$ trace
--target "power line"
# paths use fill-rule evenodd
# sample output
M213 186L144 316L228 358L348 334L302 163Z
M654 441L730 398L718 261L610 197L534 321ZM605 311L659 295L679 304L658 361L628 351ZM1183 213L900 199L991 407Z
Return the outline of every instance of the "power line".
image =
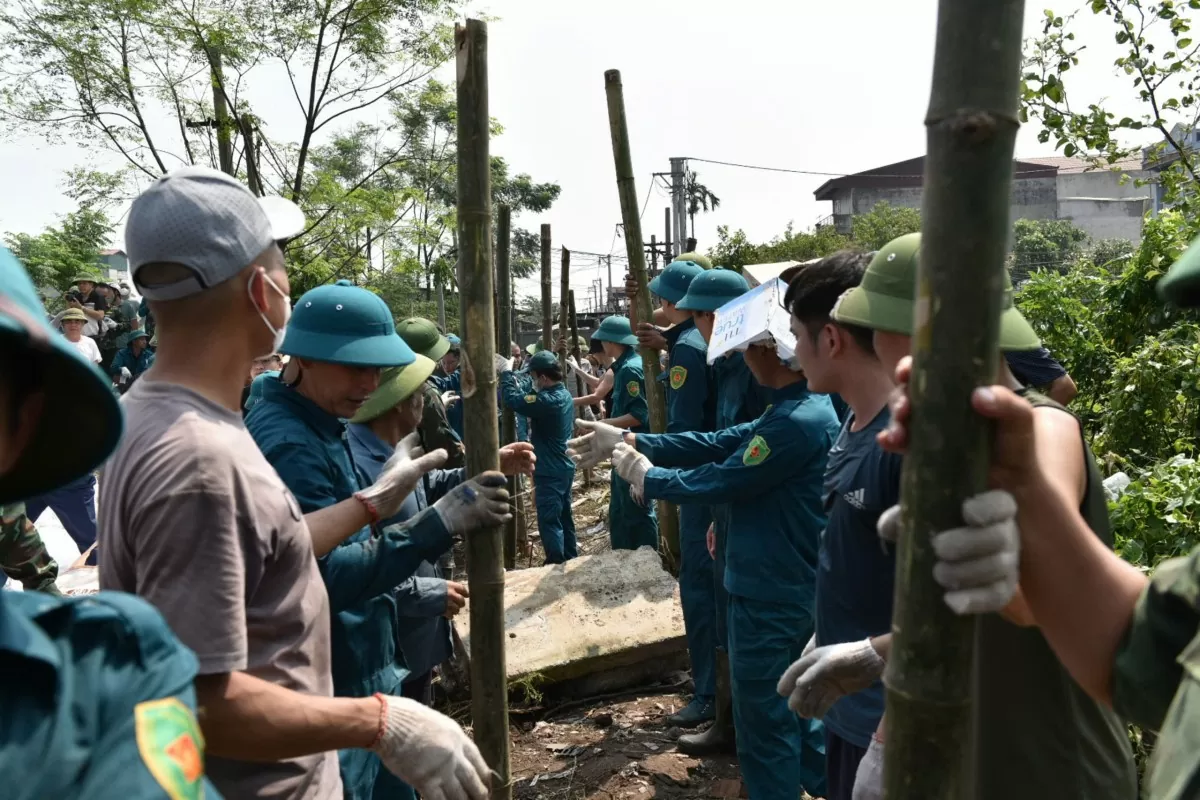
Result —
M866 178L900 178L904 179L923 178L923 173L884 173L869 171L852 173L848 172L834 172L797 169L737 163L728 161L693 157L685 157L685 160L752 170L835 178L855 176L860 176ZM1015 177L1046 174L1048 177L1054 174L1056 168L1048 166L1040 166L1036 169L1019 171L1015 173Z

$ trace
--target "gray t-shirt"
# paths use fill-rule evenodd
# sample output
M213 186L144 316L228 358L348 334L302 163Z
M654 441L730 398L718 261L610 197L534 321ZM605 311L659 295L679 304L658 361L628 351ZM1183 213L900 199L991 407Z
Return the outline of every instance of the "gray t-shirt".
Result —
M103 497L99 505L100 586L136 594L156 605L180 640L197 654L200 675L241 671L302 693L332 697L329 602L300 507L246 431L240 415L178 385L142 379L123 396L128 432L102 474ZM267 765L209 757L206 771L223 796L315 800L343 796L336 753L328 752Z

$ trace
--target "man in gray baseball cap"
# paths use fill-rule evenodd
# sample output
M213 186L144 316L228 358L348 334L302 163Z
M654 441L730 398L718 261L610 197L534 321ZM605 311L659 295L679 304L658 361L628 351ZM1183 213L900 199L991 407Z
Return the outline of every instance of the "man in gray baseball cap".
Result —
M289 283L279 242L302 231L306 222L300 209L282 198L257 198L235 179L213 170L189 166L161 177L133 202L126 226L126 248L133 278L157 319L157 361L123 398L128 432L103 474L100 513L103 587L136 593L153 603L200 662L196 684L210 780L225 797L333 799L344 796L336 749L372 749L386 766L425 796L461 800L482 800L487 794L488 769L477 749L457 724L414 701L393 697L333 698L329 602L317 561L369 522L369 512L354 498L307 516L243 427L240 405L243 380L255 358L277 351L290 313ZM444 450L415 459L393 459L372 489L379 502L411 493L425 470L445 459Z

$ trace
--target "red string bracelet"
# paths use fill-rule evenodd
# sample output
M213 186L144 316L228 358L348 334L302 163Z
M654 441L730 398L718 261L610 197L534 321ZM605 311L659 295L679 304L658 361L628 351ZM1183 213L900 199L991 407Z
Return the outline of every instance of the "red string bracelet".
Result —
M377 509L373 503L361 492L355 492L353 497L361 503L369 515L370 521L372 525L377 525L380 521L380 517Z
M383 738L386 730L386 722L388 705L385 696L377 692L372 696L380 701L380 709L377 733L369 748L373 750L379 745Z

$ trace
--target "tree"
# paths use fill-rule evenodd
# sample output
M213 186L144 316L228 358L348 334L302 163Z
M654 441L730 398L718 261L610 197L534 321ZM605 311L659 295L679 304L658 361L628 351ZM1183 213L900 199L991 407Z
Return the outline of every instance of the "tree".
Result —
M1025 279L1033 270L1043 269L1065 272L1068 266L1082 254L1084 243L1088 241L1088 234L1067 220L1031 220L1022 219L1014 221L1011 272L1014 281Z
M1184 133L1194 132L1200 113L1200 46L1192 37L1190 12L1200 6L1200 2L1177 3L1171 0L1089 0L1090 12L1110 18L1116 43L1126 48L1114 65L1129 79L1135 108L1119 117L1111 98L1095 99L1084 106L1068 90L1069 72L1080 63L1080 54L1085 48L1069 29L1073 14L1064 18L1047 9L1041 36L1026 43L1021 119L1040 122L1039 141L1053 143L1066 155L1083 157L1100 167L1139 154L1162 171L1157 179L1167 202L1191 206L1196 191L1197 173L1195 145L1177 137L1176 124L1180 124ZM1159 139L1143 153L1123 137L1143 131L1153 131Z
M64 216L59 227L47 227L41 234L7 233L4 242L26 268L35 286L40 288L51 287L61 292L69 289L76 274L98 274L100 251L112 234L112 225L102 211L85 207Z
M921 231L921 215L918 209L892 205L885 201L880 201L867 213L853 217L852 240L860 247L869 251L878 250L892 240L904 234Z
M717 226L718 242L707 254L715 265L740 271L746 264L775 263L786 261L802 261L818 258L849 246L850 242L830 227L821 227L811 232L796 232L790 222L782 235L762 244L752 244L742 229L730 234L728 226Z
M685 191L687 202L687 212L690 219L691 233L692 238L695 238L695 229L694 225L695 215L702 210L706 213L711 210L715 211L720 205L720 199L704 185L699 183L697 173L689 169L686 173Z

